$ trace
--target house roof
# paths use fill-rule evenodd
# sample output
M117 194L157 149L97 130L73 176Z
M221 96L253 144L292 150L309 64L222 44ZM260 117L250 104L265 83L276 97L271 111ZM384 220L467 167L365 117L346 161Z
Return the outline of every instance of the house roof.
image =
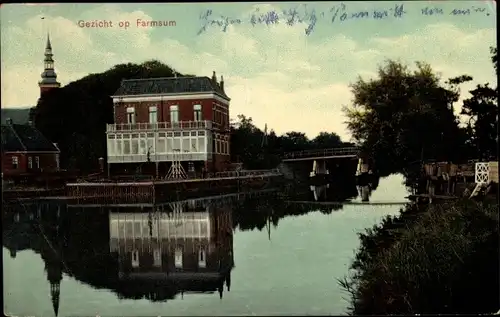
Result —
M59 149L38 130L34 126L17 124L2 124L1 127L2 140L1 149L2 152L30 151L49 152L60 152Z
M230 99L225 93L220 84L216 82L208 77L170 77L166 78L131 79L121 81L121 85L113 97L141 95L146 94L166 94L189 93L194 93L213 92L228 100Z

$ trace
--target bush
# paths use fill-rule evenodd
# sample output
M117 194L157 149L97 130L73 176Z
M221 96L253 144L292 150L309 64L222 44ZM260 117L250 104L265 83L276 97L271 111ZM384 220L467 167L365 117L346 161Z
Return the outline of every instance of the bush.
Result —
M409 206L397 217L387 217L381 225L367 230L365 234L360 234L361 246L351 267L351 275L340 281L341 286L351 294L350 314L480 313L497 312L499 301L498 245L499 231L498 203L479 203L465 200L457 202L419 207Z

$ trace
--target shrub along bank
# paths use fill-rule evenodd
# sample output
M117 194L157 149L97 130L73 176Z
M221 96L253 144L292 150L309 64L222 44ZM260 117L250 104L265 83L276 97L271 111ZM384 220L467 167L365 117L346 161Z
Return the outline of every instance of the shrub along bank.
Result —
M361 246L350 269L350 274L339 282L351 295L349 314L398 314L451 313L495 313L499 307L499 226L498 201L477 202L464 200L442 204L419 206L407 206L399 216L385 218L381 225L368 229L360 235Z

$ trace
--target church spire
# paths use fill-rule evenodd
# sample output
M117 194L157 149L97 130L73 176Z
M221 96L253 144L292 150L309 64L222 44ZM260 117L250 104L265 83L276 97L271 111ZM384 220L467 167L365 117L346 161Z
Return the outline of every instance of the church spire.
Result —
M54 70L54 63L53 56L52 47L50 39L50 36L47 32L47 38L45 50L44 65L44 70L41 75L41 81L39 82L39 86L42 93L51 89L60 87L60 83L57 80L57 75Z
M48 32L47 35L46 50L46 55L49 50L50 52L51 55L52 53L52 48L50 40L50 36Z

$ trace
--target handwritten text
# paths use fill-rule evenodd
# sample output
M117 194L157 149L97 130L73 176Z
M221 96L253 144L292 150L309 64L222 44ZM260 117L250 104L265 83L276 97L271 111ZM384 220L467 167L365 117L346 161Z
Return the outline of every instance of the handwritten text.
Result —
M202 25L198 32L198 35L207 31L209 27L218 27L225 33L229 26L249 23L253 26L262 25L271 26L277 24L284 24L290 26L298 24L306 24L304 31L306 35L310 35L314 30L319 20L325 20L330 23L344 23L349 21L362 20L376 20L401 19L406 16L407 12L404 4L395 3L387 7L383 8L356 10L349 9L348 5L342 3L333 6L327 10L320 11L307 5L300 5L280 11L271 10L269 11L262 11L258 8L245 20L227 17L222 15L216 15L210 8L200 14L200 18ZM421 9L416 13L422 16L437 16L441 15L460 16L467 16L475 14L481 14L489 16L488 9L476 6L457 8L447 11L445 9L437 7L425 7Z

